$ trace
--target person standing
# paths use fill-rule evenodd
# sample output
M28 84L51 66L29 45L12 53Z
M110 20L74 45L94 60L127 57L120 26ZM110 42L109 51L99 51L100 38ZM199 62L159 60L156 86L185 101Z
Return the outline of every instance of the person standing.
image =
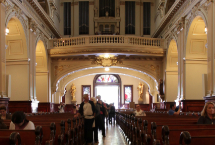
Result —
M79 111L74 117L79 117L77 116L83 115L84 117L84 136L85 142L91 144L93 141L93 125L95 114L96 111L95 106L93 102L89 100L88 94L84 94L83 96L84 100L84 102L82 102L80 106Z
M59 112L60 113L64 113L65 104L62 102L60 102L60 106L58 106Z
M105 112L106 110L103 103L101 99L101 96L99 95L96 97L98 100L97 104L100 106L100 120L99 129L103 130L102 131L102 133L103 137L107 137L105 135Z
M114 103L112 104L110 104L109 118L109 123L112 123L112 118L114 118L114 123L115 121L115 108Z

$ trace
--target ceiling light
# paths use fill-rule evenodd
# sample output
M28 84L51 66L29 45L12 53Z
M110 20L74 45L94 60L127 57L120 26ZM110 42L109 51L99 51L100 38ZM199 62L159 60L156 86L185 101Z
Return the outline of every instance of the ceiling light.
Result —
M110 70L107 66L105 69L105 71L109 71Z
M7 36L9 33L9 28L6 28L5 33Z
M108 58L109 56L109 54L105 54L105 58Z

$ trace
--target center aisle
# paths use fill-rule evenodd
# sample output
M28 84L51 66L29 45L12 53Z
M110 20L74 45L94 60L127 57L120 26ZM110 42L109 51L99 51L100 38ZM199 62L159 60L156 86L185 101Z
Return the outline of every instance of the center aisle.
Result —
M115 123L111 124L107 123L109 124L105 124L106 130L106 137L104 138L102 137L102 133L100 130L98 134L99 144L93 144L96 145L126 145L126 143L121 133L120 134L119 126L116 124Z

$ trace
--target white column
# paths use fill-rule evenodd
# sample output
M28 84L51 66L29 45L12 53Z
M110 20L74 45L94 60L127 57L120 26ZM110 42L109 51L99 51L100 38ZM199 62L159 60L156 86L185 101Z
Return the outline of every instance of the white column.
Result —
M178 98L183 99L185 99L185 95L184 97L185 91L185 59L184 61L185 53L185 43L184 45L185 41L184 43L185 33L185 29L183 29L178 35L178 47L177 45L178 49Z
M140 6L140 2L135 2L135 35L140 36L141 32L140 24L141 22L141 17L139 16L141 16L140 12L141 14Z
M6 7L2 1L0 0L0 97L6 97L6 59L5 57L6 53L5 48L6 50L5 39L5 27L6 29L5 24L5 7Z
M125 1L120 1L120 19L121 17L120 26L120 35L125 35Z
M75 2L74 3L74 14L73 12L74 16L74 30L73 28L74 32L74 36L79 36L79 2L77 1Z
M31 31L29 30L29 57L30 57L29 60L29 84L30 92L29 90L30 95L29 96L31 101L36 100L36 77L35 79L36 75L36 53L35 55L36 48L35 44L36 40L36 34L35 29L29 28L34 31Z
M90 0L89 5L89 35L94 35L94 2L91 2Z
M215 37L214 38L215 33L214 22L214 15L215 11L214 6L215 8L215 3L213 3L208 6L208 23L207 30L208 28L207 35L207 40L208 46L207 51L208 55L208 65L207 70L208 68L207 83L207 96L214 96L215 94L215 85L214 81L215 81L214 61L214 53L215 45L214 41Z

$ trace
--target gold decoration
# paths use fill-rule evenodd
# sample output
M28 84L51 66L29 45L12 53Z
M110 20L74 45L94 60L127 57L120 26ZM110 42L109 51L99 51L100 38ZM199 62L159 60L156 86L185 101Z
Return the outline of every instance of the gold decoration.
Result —
M92 62L92 64L100 65L104 67L108 67L113 66L117 64L123 64L122 60L121 60L116 57L102 58L104 57L96 57Z

